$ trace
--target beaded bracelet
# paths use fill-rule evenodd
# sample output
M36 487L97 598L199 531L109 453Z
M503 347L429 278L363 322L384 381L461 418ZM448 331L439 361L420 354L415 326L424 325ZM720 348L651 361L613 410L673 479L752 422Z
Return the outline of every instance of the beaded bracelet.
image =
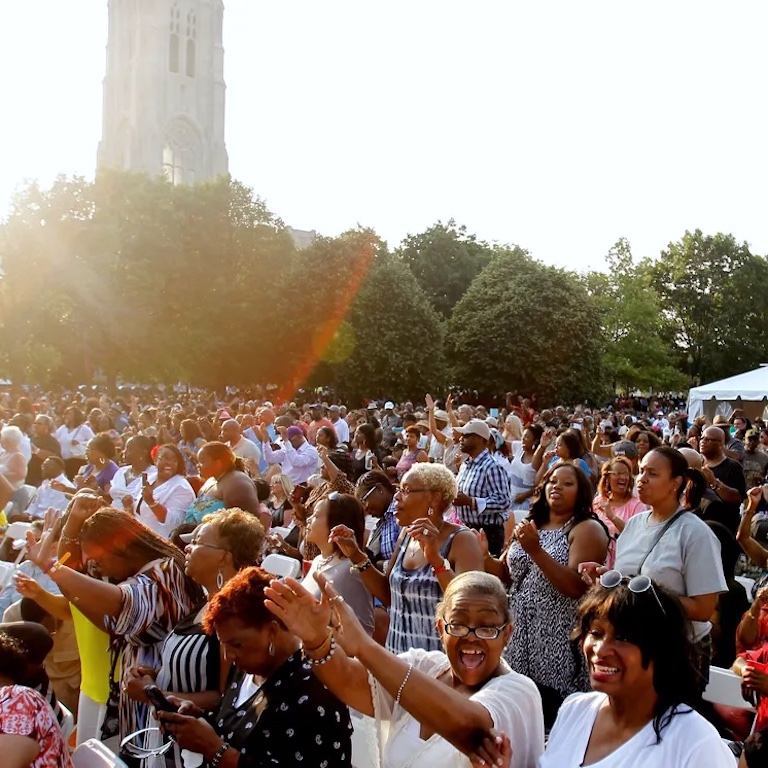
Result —
M413 669L413 663L409 663L408 669L404 678L399 688L395 699L395 703L398 704L400 703L402 693L406 684L407 683Z
M350 568L360 573L372 566L372 562L367 556L364 560L359 563L350 565Z
M311 666L318 666L327 663L335 653L336 645L335 637L331 634L328 635L330 641L328 652L323 656L317 659L307 656L305 652L304 656L305 658ZM321 648L326 644L324 642Z
M216 753L210 764L210 768L217 768L227 750L230 749L230 743L224 741Z

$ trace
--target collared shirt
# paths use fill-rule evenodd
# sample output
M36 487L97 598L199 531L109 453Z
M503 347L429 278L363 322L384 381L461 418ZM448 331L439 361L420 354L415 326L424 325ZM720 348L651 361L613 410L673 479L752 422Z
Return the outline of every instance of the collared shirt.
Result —
M70 501L65 494L52 488L51 487L51 480L43 480L40 487L35 494L27 510L29 517L33 519L39 518L43 518L47 509L51 507L57 510L64 511ZM63 472L55 480L70 488L75 492L75 487Z
M262 443L262 450L264 457L269 464L280 464L283 472L296 484L306 482L310 476L318 471L320 464L320 459L316 448L305 440L297 449L288 441L282 442L282 447L275 451L269 443Z
M466 459L462 464L457 477L458 491L476 500L476 509L470 506L456 506L456 512L467 525L502 525L508 517L511 504L511 489L509 477L506 471L494 461L488 450L484 449L477 457Z
M372 533L368 543L368 548L373 555L373 560L381 560L387 561L392 557L401 530L395 517L395 500L393 499L382 517L377 523Z

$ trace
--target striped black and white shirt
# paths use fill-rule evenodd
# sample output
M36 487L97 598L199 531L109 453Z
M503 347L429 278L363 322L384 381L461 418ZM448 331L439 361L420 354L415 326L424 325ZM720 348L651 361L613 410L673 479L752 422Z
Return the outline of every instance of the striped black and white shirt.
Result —
M511 487L508 473L492 457L488 450L484 449L477 457L467 459L462 463L457 477L458 491L474 499L476 506L455 506L456 511L461 520L468 525L503 525L508 516L511 505Z

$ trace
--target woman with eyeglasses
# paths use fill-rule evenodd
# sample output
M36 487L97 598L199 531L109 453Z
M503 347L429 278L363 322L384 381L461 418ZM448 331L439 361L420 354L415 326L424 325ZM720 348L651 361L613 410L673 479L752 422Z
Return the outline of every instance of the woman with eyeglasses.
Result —
M190 536L185 552L185 574L205 590L207 598L201 601L170 632L163 643L160 662L157 666L135 665L129 668L123 682L126 693L135 701L150 704L145 691L146 686L155 685L166 694L183 694L183 698L206 711L213 709L223 695L230 666L223 657L217 634L205 634L203 618L211 598L237 573L247 567L256 565L260 557L265 531L258 519L238 509L229 509L206 517ZM165 763L183 768L180 751L177 746L166 753ZM150 733L142 747L156 750L163 742ZM154 757L144 768L163 764L161 757Z
M410 649L398 656L383 648L368 636L346 603L327 580L319 576L320 601L295 581L273 582L265 592L267 608L301 640L316 677L345 704L367 716L365 723L374 727L377 754L373 763L390 768L497 766L504 768L534 768L543 748L544 733L540 697L531 680L511 670L501 656L511 632L511 616L506 591L498 579L478 570L457 575L448 585L436 615L436 628L440 641L439 650Z
M699 470L690 468L683 454L672 448L663 446L651 450L642 459L637 483L639 499L650 508L629 519L617 542L615 568L625 575L647 575L678 597L691 624L691 638L697 650L701 675L701 691L706 686L711 655L711 619L720 593L727 591L727 584L723 572L719 542L707 524L697 516L687 511L698 507L707 484ZM596 561L580 565L580 570L586 582L590 584L603 569Z
M592 693L575 693L564 701L549 737L546 750L539 764L540 768L575 768L592 765L602 768L734 768L735 758L713 726L690 707L698 697L698 672L694 663L689 624L679 599L645 575L628 578L615 570L603 574L598 583L580 604L575 635L588 669Z
M598 491L593 502L593 510L605 524L611 536L611 541L605 567L611 568L615 560L615 543L630 517L646 509L646 505L633 495L634 481L631 462L625 456L615 456L602 465Z
M385 572L378 570L356 540L352 531L344 526L335 526L330 532L331 539L350 560L371 594L390 610L390 623L386 644L389 650L399 654L415 647L429 651L440 649L440 638L434 623L435 612L444 590L457 574L472 570L483 570L483 554L479 543L469 528L449 522L445 516L457 493L456 478L444 465L425 463L417 463L404 477L395 496L395 516L401 531Z

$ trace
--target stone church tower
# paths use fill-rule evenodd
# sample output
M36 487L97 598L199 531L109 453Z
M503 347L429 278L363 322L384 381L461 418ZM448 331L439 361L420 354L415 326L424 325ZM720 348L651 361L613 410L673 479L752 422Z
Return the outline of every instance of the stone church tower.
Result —
M224 54L222 36L224 5L220 0L108 0L109 22L106 73L103 83L103 130L98 152L98 167L145 171L152 175L163 174L174 183L189 183L214 178L228 172L228 159L224 139L225 109Z

